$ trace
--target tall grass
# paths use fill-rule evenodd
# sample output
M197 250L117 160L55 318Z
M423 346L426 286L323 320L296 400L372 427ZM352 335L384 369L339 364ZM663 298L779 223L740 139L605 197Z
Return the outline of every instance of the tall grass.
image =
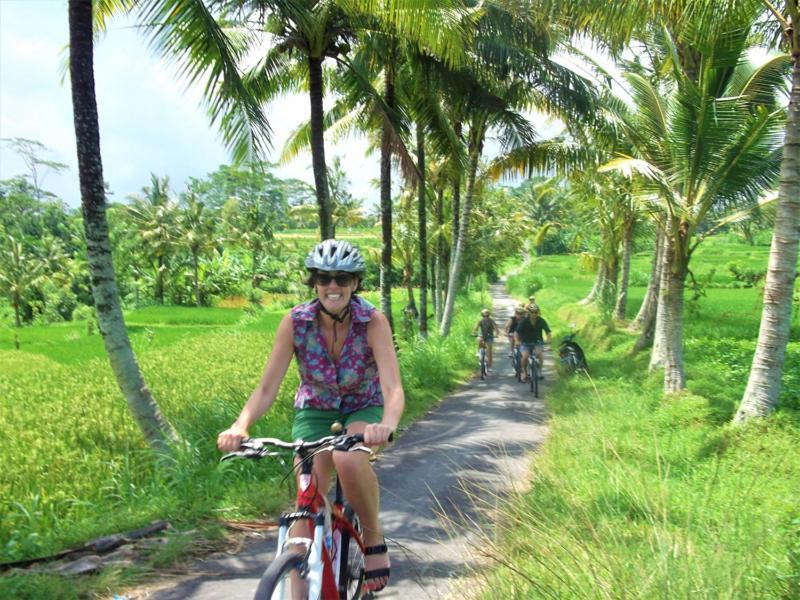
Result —
M647 352L632 357L633 338L606 322L590 309L575 306L593 283L590 275L575 270L573 257L546 257L532 266L547 284L536 295L558 338L573 323L579 328L578 339L587 351L592 377L560 377L545 398L551 415L549 437L532 468L532 487L507 501L495 529L483 531L482 550L490 566L476 572L479 588L474 597L491 598L800 598L800 391L800 342L789 343L779 411L769 419L738 430L729 425L745 387L755 345L760 309L757 290L710 288L686 314L685 341L688 391L675 397L663 397L660 374L647 375ZM517 282L517 295L524 295L523 278ZM796 316L792 339L800 333ZM761 249L753 261L764 258L767 250Z

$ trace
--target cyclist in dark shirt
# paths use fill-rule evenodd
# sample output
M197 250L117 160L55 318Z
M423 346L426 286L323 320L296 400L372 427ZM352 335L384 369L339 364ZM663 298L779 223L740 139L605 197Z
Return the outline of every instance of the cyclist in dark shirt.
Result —
M540 315L540 310L537 304L532 303L527 306L528 318L524 319L518 324L515 335L517 342L520 346L523 381L527 381L526 368L528 359L532 351L535 353L540 365L542 364L542 352L544 345L544 341L543 334L546 334L546 340L549 345L551 342L551 331L547 323ZM540 374L540 379L543 378Z
M515 307L514 314L509 318L504 327L504 331L509 340L509 357L513 357L516 345L515 334L518 325L526 316L526 310L524 305L521 304Z
M482 343L484 343L487 350L487 370L491 370L493 362L493 345L494 337L500 333L494 320L491 318L489 309L485 308L481 311L482 318L474 325L472 332L474 336L479 328L481 332L478 342L478 349L479 351Z

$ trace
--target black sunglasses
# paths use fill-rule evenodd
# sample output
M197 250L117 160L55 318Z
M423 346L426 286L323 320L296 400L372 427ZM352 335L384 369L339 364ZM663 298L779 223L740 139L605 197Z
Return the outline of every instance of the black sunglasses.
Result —
M355 277L352 273L340 273L334 276L326 273L317 273L315 276L315 282L321 285L325 286L330 284L332 280L335 280L337 285L343 287L349 286L354 281Z

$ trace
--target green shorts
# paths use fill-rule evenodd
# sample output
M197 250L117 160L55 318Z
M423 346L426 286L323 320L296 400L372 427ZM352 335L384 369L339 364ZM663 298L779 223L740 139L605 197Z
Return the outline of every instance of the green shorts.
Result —
M346 427L355 422L380 423L383 416L383 406L370 406L351 413L344 414L334 410L302 409L296 411L292 432L292 440L302 439L306 441L313 441L332 434L330 428L333 423L338 421Z

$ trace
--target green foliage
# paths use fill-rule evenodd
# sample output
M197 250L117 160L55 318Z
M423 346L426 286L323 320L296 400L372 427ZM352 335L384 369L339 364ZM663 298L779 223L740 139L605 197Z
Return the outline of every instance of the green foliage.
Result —
M544 277L535 271L535 267L529 266L525 266L518 272L509 276L507 280L509 288L516 294L525 298L535 294L545 286Z
M742 282L744 287L753 287L765 277L766 273L765 271L747 267L735 262L728 263L728 269L733 275L736 281Z

